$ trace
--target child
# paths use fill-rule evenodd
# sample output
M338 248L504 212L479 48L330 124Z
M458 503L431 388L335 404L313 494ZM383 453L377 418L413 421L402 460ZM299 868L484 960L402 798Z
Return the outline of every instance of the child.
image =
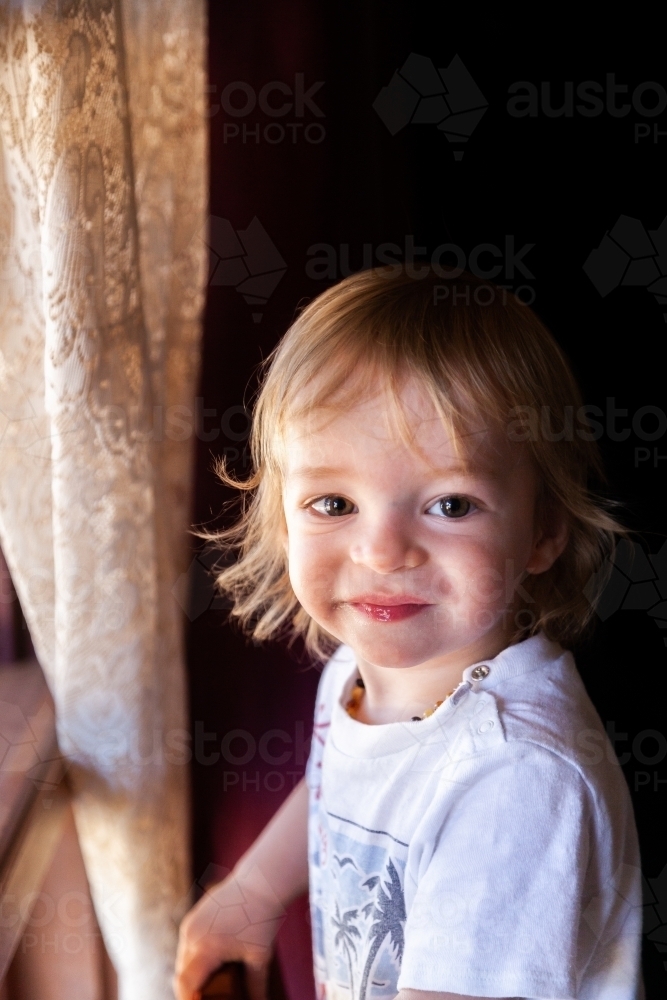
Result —
M190 1000L214 968L227 959L245 960L252 997L262 998L267 959L286 904L309 887L318 998L372 1000L457 996L629 1000L639 997L640 879L635 827L625 782L566 646L579 637L592 612L590 589L622 529L587 490L587 477L600 466L575 383L557 346L529 309L503 290L466 274L407 274L392 267L356 274L325 292L304 310L275 352L257 403L252 442L256 470L241 488L253 492L239 525L219 537L240 556L218 579L242 624L259 640L292 631L320 658L335 650L321 677L306 784L301 783L227 879L209 892L183 921L175 981L178 1000Z

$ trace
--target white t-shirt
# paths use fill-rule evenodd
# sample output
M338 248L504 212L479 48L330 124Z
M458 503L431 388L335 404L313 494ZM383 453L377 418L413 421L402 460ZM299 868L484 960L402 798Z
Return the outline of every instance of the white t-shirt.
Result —
M599 718L586 693L571 655L539 635L504 650L481 671L470 665L454 694L427 720L370 726L351 719L344 708L357 674L353 652L342 645L325 668L319 686L307 779L310 792L309 859L315 974L319 1000L377 1000L394 997L401 987L476 996L595 1000L637 1000L642 994L640 970L641 888L636 830L626 784Z

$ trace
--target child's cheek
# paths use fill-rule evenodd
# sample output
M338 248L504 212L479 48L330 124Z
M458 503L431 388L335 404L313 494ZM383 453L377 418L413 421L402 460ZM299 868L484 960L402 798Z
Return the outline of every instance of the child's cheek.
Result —
M327 556L326 547L319 543L319 539L298 537L291 536L288 548L288 566L291 585L296 597L307 612L317 620L328 617L327 611L331 606L335 589L335 570Z

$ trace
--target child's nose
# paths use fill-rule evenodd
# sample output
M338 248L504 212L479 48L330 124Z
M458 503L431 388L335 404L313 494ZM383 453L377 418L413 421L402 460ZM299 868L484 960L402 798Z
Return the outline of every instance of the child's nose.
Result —
M390 514L383 518L373 518L372 522L359 526L361 530L351 545L350 554L352 560L355 564L364 565L379 573L389 573L404 569L415 568L425 562L427 555L426 551L412 535L407 525L397 516Z

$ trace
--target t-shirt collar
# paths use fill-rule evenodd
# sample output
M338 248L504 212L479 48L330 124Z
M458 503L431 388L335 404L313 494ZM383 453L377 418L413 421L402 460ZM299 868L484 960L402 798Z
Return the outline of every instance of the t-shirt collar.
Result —
M373 726L361 723L351 718L344 707L356 675L355 653L347 646L339 647L333 658L348 667L346 680L342 686L341 697L334 703L332 737L338 749L351 756L376 756L404 751L410 747L416 748L427 743L440 741L454 735L453 727L458 728L454 720L459 717L461 723L468 713L463 706L470 703L467 695L472 691L493 690L497 682L529 673L562 655L562 649L542 635L538 634L506 648L494 658L481 660L465 669L461 682L455 691L431 716L419 721L404 721Z

